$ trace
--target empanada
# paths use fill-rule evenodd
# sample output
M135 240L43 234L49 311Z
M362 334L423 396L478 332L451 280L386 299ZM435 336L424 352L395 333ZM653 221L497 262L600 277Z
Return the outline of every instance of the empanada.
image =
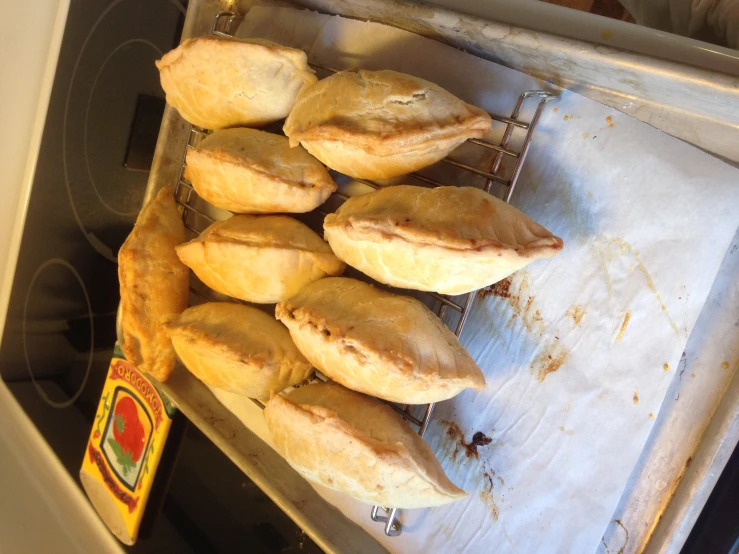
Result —
M238 213L303 213L312 210L323 203L337 187L324 166L301 147L290 148L287 137L247 128L236 128L216 131L203 140L195 149L188 149L185 175L191 182L199 196L217 207Z
M389 70L377 71L341 71L302 90L283 128L292 146L302 145L312 154L331 168L355 178L385 179L410 173L439 161L468 138L481 138L490 128L493 120L481 109L464 102L437 85L419 78Z
M301 88L316 82L317 78L307 63L307 55L301 50L285 47L267 40L223 38L208 36L188 39L157 61L156 65L160 72L161 85L165 92L167 102L178 110L181 116L190 123L208 129L217 129L236 126L260 126L282 119L288 115Z
M450 482L428 445L387 405L334 383L321 383L298 388L285 395L274 395L267 404L264 414L274 446L290 465L306 478L329 488L343 492L365 503L397 508L419 508L443 505L465 497L466 493Z
M272 392L279 392L287 387L300 383L312 373L312 366L297 349L286 328L272 317L258 309L234 303L212 302L189 308L167 327L176 352L185 367L199 379L208 385L248 397L267 400Z
M295 295L304 286L323 277L340 275L346 266L333 254L328 244L304 224L287 216L277 215L236 215L226 220L216 222L203 231L199 237L178 247L177 253L183 263L192 269L201 281L214 290L233 297L255 303L275 303Z
M338 257L381 283L399 287L453 295L465 293L496 283L536 259L552 257L562 249L563 241L510 205L479 189L468 187L440 187L432 189L399 184L348 199L335 214L329 214L324 221L325 237Z
M276 316L287 326L296 345L312 364L330 378L351 389L387 400L405 404L425 404L451 398L466 388L483 389L485 382L482 372L452 332L420 300L387 292L358 280L346 278L327 278L308 285L295 296L277 305Z
M165 187L141 210L134 227L118 253L118 267L121 301L121 324L123 336L122 348L126 358L140 370L146 372L160 381L165 381L173 369L176 359L172 344L164 326L187 308L188 298L189 271L176 254L175 247L185 241L185 228L175 202L171 188Z

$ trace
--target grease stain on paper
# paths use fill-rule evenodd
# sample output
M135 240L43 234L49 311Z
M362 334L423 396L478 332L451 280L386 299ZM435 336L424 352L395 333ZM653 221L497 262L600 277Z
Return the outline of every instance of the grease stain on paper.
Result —
M472 458L479 459L478 447L487 446L492 443L492 438L487 436L483 432L479 431L474 433L471 442L465 442L464 434L456 422L445 420L438 421L447 428L447 437L456 442L454 451L452 458L455 462L461 447L468 459Z
M638 267L642 274L646 282L647 287L653 293L663 312L667 318L672 328L677 336L680 336L677 326L669 314L665 305L659 293L656 288L652 279L641 259L638 252L628 243L620 239L615 239L621 247L622 251L625 251L633 255Z
M516 321L520 321L529 332L536 335L543 336L545 329L545 324L541 311L535 306L535 297L530 293L528 272L523 270L508 278L502 280L477 292L479 298L484 299L492 296L504 299L510 306L513 312L505 327L511 327ZM536 376L539 382L543 382L547 375L556 371L565 364L569 356L569 352L560 344L556 336L555 340L543 346L539 355L532 363L529 369L532 375ZM573 306L572 316L577 325L586 312L582 306Z
M647 288L652 292L675 334L680 338L680 333L676 324L670 315L650 275L642 261L638 251L632 247L629 243L618 237L608 237L601 234L600 240L596 242L595 249L596 256L602 273L606 282L609 298L612 297L612 283L608 269L608 263L618 258L624 254L628 254L632 256L635 262L635 266L641 273L646 283Z
M493 520L497 522L499 518L500 512L494 496L494 491L495 487L493 477L495 476L495 472L491 469L484 470L483 476L485 480L483 487L479 494L480 499L487 509L489 514Z
M638 404L639 400L638 390L636 389L634 390L633 399L633 404Z
M567 311L566 315L572 318L576 326L579 326L583 318L587 314L586 310L584 309L582 305L575 305Z
M729 363L726 361L724 361L721 365L722 369L726 369L725 370L729 368Z
M616 338L616 343L619 343L622 339L625 333L629 323L631 316L631 311L627 311L625 314L621 325Z
M670 367L671 366L667 363L664 363L663 365L663 369L665 372L669 371Z
M478 291L478 298L484 299L492 296L505 299L512 309L513 314L507 324L509 328L515 319L519 319L528 331L541 335L544 331L544 325L541 313L535 306L535 297L530 293L528 272L524 270L515 274L516 280L514 284L514 275Z
M478 291L478 297L482 299L492 296L504 298L510 298L511 296L510 290L511 282L511 278L508 277L500 281Z
M539 383L543 382L548 375L557 371L568 360L569 354L566 350L557 343L553 343L537 358L535 359L530 368L531 374L537 377Z

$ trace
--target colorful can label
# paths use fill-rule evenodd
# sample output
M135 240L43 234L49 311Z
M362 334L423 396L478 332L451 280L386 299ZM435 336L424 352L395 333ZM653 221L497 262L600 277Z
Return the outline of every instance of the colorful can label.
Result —
M174 408L168 400L146 376L125 360L120 348L116 345L96 415L80 473L83 485L93 504L103 520L117 537L126 544L133 544L136 540L146 504L172 422Z

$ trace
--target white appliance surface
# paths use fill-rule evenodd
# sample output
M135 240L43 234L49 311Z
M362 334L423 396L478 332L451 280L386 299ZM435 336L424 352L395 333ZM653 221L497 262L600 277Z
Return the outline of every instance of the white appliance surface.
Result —
M4 76L0 81L0 119L3 123L5 139L0 147L0 166L4 168L3 186L0 190L0 330L3 325L34 172L69 4L69 0L45 0L30 14L24 2L0 2L0 74ZM40 552L121 552L120 547L101 522L69 474L5 385L0 381L0 481L3 499L0 503L0 550L5 553Z
M0 165L3 169L3 185L0 191L0 330L3 328L27 206L58 57L70 0L43 0L30 15L27 6L24 2L0 2L0 76L0 119L3 123L4 139L0 148Z
M0 550L5 554L59 552L70 553L111 553L122 552L121 548L98 517L85 497L61 464L54 453L5 385L0 380L0 419L3 423L0 429L0 489L4 498L0 505Z

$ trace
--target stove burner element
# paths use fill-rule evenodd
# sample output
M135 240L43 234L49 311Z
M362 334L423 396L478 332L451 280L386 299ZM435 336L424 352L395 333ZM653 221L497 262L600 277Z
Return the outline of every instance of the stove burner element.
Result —
M71 73L66 95L62 128L62 153L63 175L72 213L79 229L92 248L107 260L117 264L116 252L123 227L129 227L132 218L138 210L140 202L126 202L125 209L117 202L104 201L100 189L100 177L97 184L93 178L90 157L94 160L94 156L88 156L88 121L93 94L98 84L108 82L100 76L111 58L123 47L133 44L143 44L151 48L161 57L163 51L156 44L144 38L135 38L124 40L110 52L98 69L88 97L86 106L79 105L80 95L75 95L75 86L79 86L78 77L85 74L84 65L82 60L90 45L91 41L103 22L115 8L124 3L124 0L114 0L104 9L91 26L83 42ZM73 184L77 184L80 179L71 172L70 159L82 161L82 156L75 156L76 152L69 152L70 130L79 130L83 135L79 149L84 151L84 162L87 170L80 169L83 175L85 172L92 186L94 196L80 200L80 206L76 205L72 189ZM119 25L110 27L105 34L97 34L102 43L116 41L115 37L129 29L135 32L148 32L153 37L159 36L162 30L153 26L127 27L125 13L117 13L124 21ZM115 218L125 217L128 221L117 219L111 223L101 218L100 212L94 205L99 201ZM70 114L70 106L74 98L79 110L85 109L84 128L75 127L75 122L82 119L82 115ZM180 2L173 0L168 0L164 4L169 4L185 16L186 11ZM131 14L135 17L136 10L148 4L147 2L135 2L128 0L127 4L134 4ZM96 222L97 227L91 225L89 231L83 220L84 215ZM150 80L154 78L156 72L152 62ZM90 146L96 146L95 136L91 136ZM120 110L113 109L109 114L122 114ZM133 189L120 187L116 189L122 192ZM153 83L145 83L147 93ZM140 194L142 202L145 186L145 182ZM120 123L116 123L116 130L120 130ZM132 85L127 80L122 84ZM101 150L101 155L109 155ZM121 149L121 158L125 150ZM88 74L93 74L94 68ZM97 39L94 43L99 46Z
M94 331L93 312L87 289L78 271L66 260L59 258L51 258L40 265L32 277L26 293L23 316L23 348L26 365L32 381L37 392L46 403L55 408L66 408L70 406L79 398L87 383L93 362L94 342ZM70 271L79 284L84 295L87 307L90 328L89 349L87 364L83 379L78 389L68 400L59 402L51 399L38 382L35 377L30 363L27 340L27 318L30 298L35 284L38 278L44 270L53 265L61 265Z
M88 176L93 189L99 201L110 211L120 216L129 217L136 215L139 211L139 207L135 207L130 211L121 211L105 201L95 183L90 166L88 151L88 125L91 102L101 74L112 57L123 48L132 44L143 44L150 47L161 57L164 53L153 43L145 39L136 38L127 40L121 43L112 51L108 55L103 62L98 70L89 93L85 111L84 130L84 157Z

